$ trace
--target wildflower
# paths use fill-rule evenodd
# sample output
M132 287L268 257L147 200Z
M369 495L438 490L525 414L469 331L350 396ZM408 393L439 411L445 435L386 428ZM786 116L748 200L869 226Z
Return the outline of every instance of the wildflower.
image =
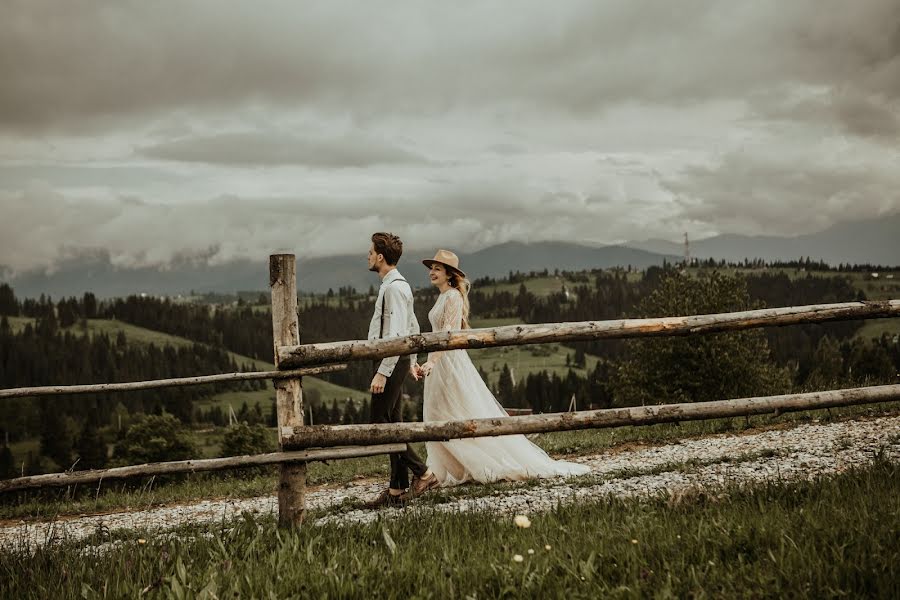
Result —
M532 549L528 549L528 554L530 555L532 555L536 552Z
M633 539L632 538L631 543L636 545L637 543L638 545L638 541L637 539Z
M529 528L531 525L530 519L524 515L516 515L514 519L515 525L520 528Z
M142 545L145 544L146 544L146 539L140 538L137 541L137 543Z
M524 561L524 557L523 556L519 554L515 554L513 557L513 561L519 563L520 563Z
M551 551L552 546L548 544L546 545L545 546L545 550L549 551L550 549Z

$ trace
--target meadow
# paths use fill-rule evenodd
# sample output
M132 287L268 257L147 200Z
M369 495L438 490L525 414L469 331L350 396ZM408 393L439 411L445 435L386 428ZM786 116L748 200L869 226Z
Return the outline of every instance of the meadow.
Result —
M63 598L139 597L158 598L293 597L386 598L639 598L726 597L730 598L837 597L897 598L900 593L900 503L900 473L897 465L878 459L872 465L852 469L836 477L794 482L776 481L755 487L727 486L719 493L696 495L676 502L664 495L640 499L598 498L532 515L528 527L517 526L511 515L488 511L435 514L426 509L395 516L389 508L370 524L314 524L315 512L300 530L278 529L273 516L250 516L211 525L189 525L164 534L135 530L110 535L100 530L93 540L0 552L0 596L11 598Z

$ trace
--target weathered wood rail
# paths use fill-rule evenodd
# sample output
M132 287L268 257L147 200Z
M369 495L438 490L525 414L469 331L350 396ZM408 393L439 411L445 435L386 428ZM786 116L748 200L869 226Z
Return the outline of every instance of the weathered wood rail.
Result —
M246 372L144 381L115 383L13 388L0 390L0 399L22 397L101 393L120 392L200 385L215 383L269 379L293 378L339 371L347 368L346 364L338 364L302 369Z
M274 379L280 452L261 455L155 463L90 471L47 474L0 481L0 492L91 483L128 477L231 469L272 464L281 465L278 490L280 525L299 526L305 511L306 466L308 462L397 452L410 442L615 427L779 413L900 400L900 384L765 397L552 414L455 421L339 426L304 426L301 376L343 369L349 361L368 360L433 351L605 339L674 336L715 333L763 327L900 316L900 300L815 305L693 316L568 323L520 325L458 331L444 331L373 341L364 340L300 345L296 282L296 262L294 254L270 255L270 277L275 371L231 374L140 382L0 390L0 398L137 390L248 379Z
M0 480L0 493L19 490L89 484L132 477L186 473L193 473L271 465L295 462L309 462L362 457L402 451L406 448L404 444L388 444L361 447L339 448L329 448L313 450L281 452L207 459L197 459L125 466L112 468L37 475L5 480Z
M284 447L293 449L403 442L444 441L456 439L630 426L641 426L654 424L792 412L895 401L900 401L900 385L886 385L807 393L702 402L658 405L507 417L444 421L351 425L334 425L304 426L295 428L290 436L284 433Z
M282 345L276 348L280 368L294 368L340 362L381 359L386 357L444 350L467 349L572 341L631 338L679 336L725 332L764 327L890 317L900 317L900 300L886 300L765 309L718 314L675 317L499 326L490 328L433 332L379 340L360 340L302 345Z

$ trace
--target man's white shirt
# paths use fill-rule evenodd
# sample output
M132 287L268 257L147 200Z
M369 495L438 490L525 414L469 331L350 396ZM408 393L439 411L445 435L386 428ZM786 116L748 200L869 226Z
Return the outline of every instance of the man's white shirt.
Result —
M383 279L375 305L374 314L370 323L368 335L369 340L383 338L398 337L420 333L420 328L413 309L413 296L410 286L396 269L392 269ZM390 377L400 357L394 356L383 358L377 371L386 377Z

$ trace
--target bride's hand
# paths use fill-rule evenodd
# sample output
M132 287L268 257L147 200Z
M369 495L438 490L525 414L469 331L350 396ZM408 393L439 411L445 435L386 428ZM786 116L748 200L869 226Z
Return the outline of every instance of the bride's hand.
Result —
M426 376L430 375L434 367L434 363L430 361L427 361L419 367L422 374Z

